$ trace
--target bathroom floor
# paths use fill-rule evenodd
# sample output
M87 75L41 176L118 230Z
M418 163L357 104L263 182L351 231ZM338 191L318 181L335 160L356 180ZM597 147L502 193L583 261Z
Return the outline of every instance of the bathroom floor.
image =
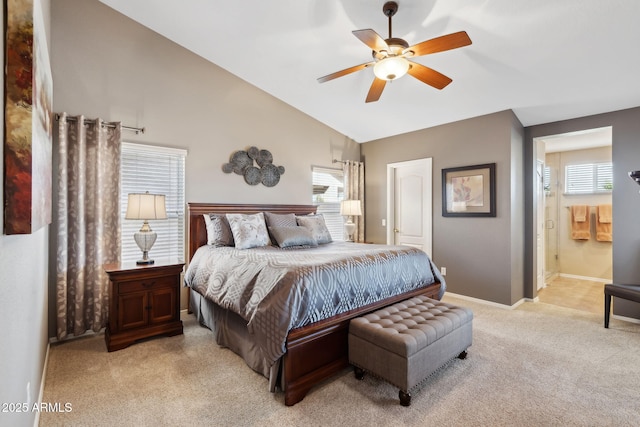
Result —
M546 303L576 309L593 313L602 314L604 311L604 287L605 283L557 276L547 281L547 286L538 291L539 302Z

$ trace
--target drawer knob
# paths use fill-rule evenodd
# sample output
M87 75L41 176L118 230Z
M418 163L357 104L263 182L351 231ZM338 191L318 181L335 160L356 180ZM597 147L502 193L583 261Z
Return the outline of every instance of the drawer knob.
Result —
M147 282L143 282L142 285L146 288L151 287L155 285L155 281L149 283Z

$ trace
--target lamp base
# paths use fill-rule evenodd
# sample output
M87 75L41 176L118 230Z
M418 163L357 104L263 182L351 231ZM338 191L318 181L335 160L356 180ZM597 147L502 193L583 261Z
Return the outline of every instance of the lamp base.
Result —
M149 226L147 221L145 220L144 224L140 231L139 231L134 234L134 239L142 252L142 259L136 261L136 265L146 265L153 264L154 260L149 258L148 254L156 240L157 236L155 232L151 230Z
M344 225L345 231L345 233L347 237L347 242L353 242L353 238L352 237L355 231L356 227L355 223L353 223L350 218Z

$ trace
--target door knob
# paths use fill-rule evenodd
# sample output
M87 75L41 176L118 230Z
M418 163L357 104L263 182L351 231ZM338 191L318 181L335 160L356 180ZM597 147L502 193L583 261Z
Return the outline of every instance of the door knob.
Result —
M399 230L400 229L394 228L394 232L397 233L399 233L401 231Z

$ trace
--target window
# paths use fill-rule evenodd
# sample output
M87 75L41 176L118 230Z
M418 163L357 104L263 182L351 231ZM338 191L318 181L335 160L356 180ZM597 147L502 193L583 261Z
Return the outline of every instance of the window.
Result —
M551 169L548 165L544 167L543 176L543 185L544 191L551 191Z
M344 218L340 214L340 203L344 198L344 178L343 171L339 169L335 169L318 167L312 167L312 171L313 177L312 181L313 185L313 204L318 206L317 213L322 213L325 219L325 222L333 240L338 241L344 241Z
M610 192L613 187L613 183L612 162L606 163L592 163L572 165L566 165L565 193L569 194L580 194Z
M149 254L151 258L175 258L184 261L185 168L186 150L136 144L123 142L121 153L121 197L120 201L121 219L121 261L134 261L140 259L142 254L132 236L142 227L142 221L124 219L126 214L128 194L149 192L155 194L165 194L166 200L167 220L150 221L150 226L157 234L157 239Z

